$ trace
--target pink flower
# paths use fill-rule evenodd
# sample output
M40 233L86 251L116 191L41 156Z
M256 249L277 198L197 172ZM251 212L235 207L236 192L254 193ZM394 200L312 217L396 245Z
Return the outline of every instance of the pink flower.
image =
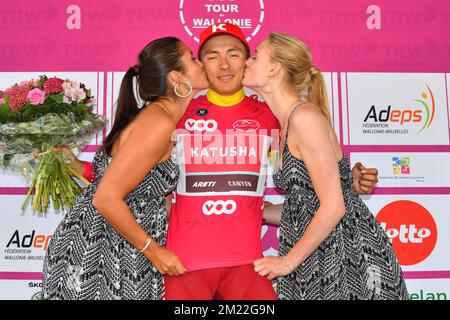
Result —
M20 87L27 87L28 89L32 89L36 87L37 87L38 83L36 80L32 79L33 80L25 81L21 81L19 84Z
M38 81L33 79L29 81L28 82L28 86L31 88L36 88L38 85Z
M27 98L27 97L29 90L28 88L23 86L18 86L20 87L14 87L8 89L4 92L10 94L9 103L11 110L14 112L18 111L19 109L25 105Z
M31 105L36 105L41 104L44 102L45 98L45 92L39 89L40 88L36 88L28 92L27 97Z
M2 98L0 98L0 104L4 104L5 102L6 101Z
M62 86L63 80L55 77L54 78L50 78L44 82L43 86L43 90L48 94L58 93L62 93L64 90Z
M92 98L88 99L86 102L86 106L93 106L94 104L94 99Z

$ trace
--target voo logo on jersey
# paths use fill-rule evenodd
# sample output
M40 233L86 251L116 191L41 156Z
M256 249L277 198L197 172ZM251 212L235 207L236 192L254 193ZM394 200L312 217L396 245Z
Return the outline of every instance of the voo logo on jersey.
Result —
M218 127L217 121L213 120L202 120L204 119L197 120L191 119L187 119L185 123L185 128L189 131L198 131L202 132L204 131L211 132L215 131Z
M231 200L224 201L222 200L215 201L211 200L209 200L204 203L202 208L203 214L207 215L211 215L232 214L236 211L237 205L235 201Z

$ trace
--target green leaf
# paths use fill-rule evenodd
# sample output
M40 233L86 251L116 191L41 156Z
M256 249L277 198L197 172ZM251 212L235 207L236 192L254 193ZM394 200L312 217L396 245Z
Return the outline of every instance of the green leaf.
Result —
M14 120L15 114L11 111L8 105L4 104L0 105L0 123L3 124L9 122L17 122L15 121Z
M46 80L48 79L47 76L43 75L40 75L38 81L38 87L39 89L43 89L43 85Z
M7 112L12 113L12 112L7 104L0 104L0 112Z
M48 97L55 101L55 102L59 104L63 103L63 99L64 95L62 94L51 94L53 95L49 95Z

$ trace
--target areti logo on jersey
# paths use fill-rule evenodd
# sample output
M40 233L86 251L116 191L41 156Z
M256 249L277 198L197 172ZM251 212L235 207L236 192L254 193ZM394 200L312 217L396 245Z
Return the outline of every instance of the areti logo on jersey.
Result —
M187 119L185 122L185 128L189 131L193 131L204 132L204 131L209 132L213 132L218 129L218 124L216 120L212 120L212 119L208 120L204 120L202 119L198 120L192 119Z
M215 215L227 214L226 215L232 214L236 211L237 205L235 201L231 200L223 201L225 200L212 201L214 200L209 200L204 203L202 208L203 214L209 216L214 214Z
M234 122L233 127L236 130L241 130L245 131L250 130L256 130L260 128L260 123L254 120L236 120L238 121Z
M414 265L423 261L429 257L434 250L437 240L437 227L433 217L427 209L421 205L413 201L405 200L400 200L390 203L382 208L376 217L382 227L385 231L392 244L399 261L401 265Z

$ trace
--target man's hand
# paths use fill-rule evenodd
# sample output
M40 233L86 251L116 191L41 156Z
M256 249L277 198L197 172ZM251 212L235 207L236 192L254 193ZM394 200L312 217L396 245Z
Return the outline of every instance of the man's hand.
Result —
M67 161L68 164L79 173L82 175L84 171L84 166L83 162L76 157L70 149L66 146L60 146L58 147L53 147L52 150L54 152L60 152Z
M352 169L352 174L354 182L354 188L358 194L370 194L373 190L375 186L378 181L378 170L375 168L366 168L358 161Z
M263 216L263 223L266 223L274 225L280 225L281 214L282 210L283 204L279 204L275 205L273 203L266 201L264 201Z

